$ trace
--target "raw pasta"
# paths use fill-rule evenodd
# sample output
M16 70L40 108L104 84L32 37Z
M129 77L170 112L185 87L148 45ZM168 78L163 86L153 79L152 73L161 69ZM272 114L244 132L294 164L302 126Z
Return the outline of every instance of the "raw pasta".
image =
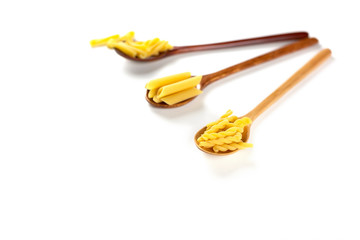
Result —
M190 88L165 97L161 98L162 101L169 105L172 105L176 103L181 102L185 100L189 99L198 95L202 93L202 91L194 87L192 88Z
M156 96L158 89L159 88L157 88L149 90L148 95L149 98L154 98L152 97Z
M149 90L148 94L148 98L152 98L154 102L158 103L163 102L166 104L171 105L178 103L196 96L203 92L196 87L201 82L202 76L191 77L191 72L186 72L177 74L157 79L151 81L147 83L145 87Z
M245 127L251 124L251 119L247 117L239 118L235 116L229 116L233 113L229 109L220 119L214 122L208 124L206 129L204 133L197 139L199 146L206 148L211 148L215 152L219 152L233 151L238 149L242 149L252 147L252 144L248 143L242 141L242 134Z
M118 35L114 35L106 38L100 39L91 40L90 43L91 47L106 46L111 49L115 48L121 51L125 54L131 57L137 57L143 59L148 58L152 56L156 56L163 52L173 49L173 47L166 41L160 40L159 38L155 38L151 40L143 41L134 41L134 32L130 32L125 35L121 37Z
M93 47L103 46L107 46L106 45L109 40L121 38L120 37L117 33L117 35L114 35L106 38L100 39L95 39L90 41L90 45Z
M181 80L183 80L187 79L191 77L191 73L189 72L183 72L185 73L181 73L165 77L152 80L146 84L145 88L146 88L150 90L157 88L159 88L163 86L177 82Z
M193 88L197 86L200 82L201 80L201 76L195 76L197 77L192 77L178 82L161 87L158 91L157 94L159 98L163 98L164 97L186 89Z

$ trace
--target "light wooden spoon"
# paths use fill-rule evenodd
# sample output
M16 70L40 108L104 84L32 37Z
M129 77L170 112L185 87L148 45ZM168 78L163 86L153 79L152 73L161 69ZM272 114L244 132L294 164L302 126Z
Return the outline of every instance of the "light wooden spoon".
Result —
M266 98L252 110L248 113L239 118L245 117L249 117L253 122L261 114L279 99L293 87L308 75L312 71L317 67L324 61L332 55L330 49L325 49L321 51L309 61L301 68L279 87ZM206 148L199 146L197 139L206 131L206 126L201 129L195 134L195 141L196 145L200 150L210 154L219 155L225 155L233 153L239 150L232 151L220 152L215 152L210 148ZM242 134L242 141L246 143L250 135L250 127L249 125L244 128L244 132Z
M212 83L218 80L226 77L230 75L238 72L258 65L280 57L285 55L291 53L318 43L318 40L315 38L306 38L293 43L287 45L278 49L256 57L243 62L224 69L213 73L201 76L203 77L199 85L199 89L202 90L207 86ZM146 95L146 99L152 106L162 108L173 108L182 106L192 101L195 97L191 98L175 104L169 105L163 102L159 103L154 102L153 99L148 97L148 89Z
M226 48L241 46L245 46L259 44L275 42L281 41L292 40L300 39L309 37L307 32L292 32L294 33L289 33L273 35L253 38L223 42L207 44L198 45L182 46L174 46L173 49L159 54L159 55L143 59L129 56L125 54L120 50L115 48L115 51L121 56L129 60L141 62L146 62L158 60L162 59L166 57L184 53L199 51L219 49Z

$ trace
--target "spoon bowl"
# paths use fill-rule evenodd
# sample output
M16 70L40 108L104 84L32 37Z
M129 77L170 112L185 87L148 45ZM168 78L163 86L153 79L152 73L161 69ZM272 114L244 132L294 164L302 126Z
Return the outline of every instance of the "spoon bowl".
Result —
M226 77L230 75L241 71L261 64L280 57L290 53L292 53L315 44L319 41L315 38L306 38L293 43L287 45L278 49L256 57L216 72L202 76L202 78L198 86L198 89L203 90L210 84L218 80ZM148 97L148 89L146 92L146 99L152 106L160 108L173 108L182 106L190 102L197 97L194 97L172 105L169 105L163 102L157 103L152 99Z
M245 46L259 44L290 40L302 39L308 37L308 32L292 32L294 33L289 33L272 35L238 40L223 42L206 44L185 46L174 46L173 49L163 52L156 56L152 56L147 58L142 59L137 57L132 57L127 55L120 50L114 47L116 53L125 58L132 61L141 62L149 62L159 60L169 56L185 53L199 51L211 50L241 46Z
M229 155L235 152L240 150L241 149L237 149L233 151L227 150L229 151L221 152L216 152L211 148L207 148L203 147L198 144L197 139L205 132L207 127L206 126L202 128L195 134L194 139L196 145L198 149L206 153L214 155ZM250 132L250 125L248 125L244 127L244 130L242 134L242 142L247 142L248 138L249 140Z
M249 117L253 123L259 115L260 115L273 104L278 100L298 83L305 78L308 74L314 70L324 61L331 56L331 49L324 49L316 55L295 73L287 80L274 91L252 110L247 114L242 117ZM198 131L195 135L195 143L198 148L202 151L210 154L217 155L227 155L235 152L239 150L239 149L232 151L229 150L225 152L215 152L210 148L206 148L199 146L197 139L206 131L206 126ZM246 125L242 134L242 142L247 142L250 135L250 125Z
M116 53L125 58L132 61L141 62L149 62L159 60L172 55L176 54L176 52L179 47L174 47L173 49L165 52L163 52L156 56L152 56L144 59L136 57L132 57L128 55L127 55L120 50L116 48L113 49L117 52Z

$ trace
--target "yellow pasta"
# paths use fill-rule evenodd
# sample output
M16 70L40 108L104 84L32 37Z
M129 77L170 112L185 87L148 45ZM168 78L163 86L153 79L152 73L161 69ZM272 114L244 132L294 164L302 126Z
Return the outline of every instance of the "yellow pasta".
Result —
M118 39L120 41L133 41L135 34L133 31L131 31L129 32L123 36Z
M173 94L165 97L161 98L162 101L169 105L172 105L178 103L196 96L202 93L202 91L194 87L195 88L190 88Z
M253 145L249 143L239 142L241 143L233 143L229 144L217 145L213 147L214 152L217 152L222 151L220 152L233 151L239 149L243 149L251 147L253 147Z
M208 148L212 147L216 145L229 144L235 142L241 142L242 136L243 135L239 132L236 132L236 134L231 136L227 136L220 138L216 138L212 140L204 141L200 142L200 144L198 145Z
M163 101L156 96L155 96L152 98L154 102L159 103Z
M185 73L181 73L165 77L152 80L146 84L145 88L149 89L150 90L174 83L179 81L187 79L191 77L191 73L189 72L183 72Z
M115 48L121 51L125 54L129 56L144 59L148 58L152 56L156 56L163 52L169 51L174 48L166 41L160 40L159 38L155 38L151 40L143 41L134 41L134 32L130 32L125 35L121 37L118 35L111 36L106 38L100 39L91 40L90 43L92 47L103 46L107 46L111 49Z
M155 38L151 40L148 40L145 44L145 46L149 47L147 49L147 51L151 52L153 49L158 43L159 41L160 43L160 39L159 38Z
M159 55L160 52L164 52L166 49L166 45L167 47L168 43L167 41L163 41L156 45L153 49L152 48L150 52L151 52L153 56L155 56Z
M239 118L235 116L230 116L233 111L229 110L218 120L207 125L205 132L197 139L199 146L206 148L211 148L215 152L219 152L234 151L238 149L242 149L252 147L252 144L248 143L242 141L242 134L245 127L251 124L251 119L247 117Z
M192 88L196 86L200 83L202 76L195 76L197 77L192 77L178 82L161 87L158 91L157 94L160 99L164 97L186 89Z
M212 140L220 138L225 138L227 137L236 135L237 133L241 133L243 132L243 128L235 127L230 127L224 131L218 132L211 132L208 130L201 135L198 139L199 143L201 141L205 141Z
M108 41L111 40L117 39L121 37L117 34L118 35L114 35L106 38L100 39L95 39L90 41L90 45L93 47L104 46L106 46Z
M159 88L157 88L149 90L148 95L149 98L154 98L152 97L156 96L158 89Z
M232 122L236 120L238 118L235 116L230 116L233 112L230 110L228 110L224 115L220 117L221 118L217 120L217 121L209 123L208 125L207 123L207 127L209 128L214 125L215 125L220 122L224 120L226 118L230 121L228 122Z
M153 101L157 103L164 102L165 104L172 105L183 101L196 96L203 92L196 87L201 82L202 76L191 77L191 72L186 72L177 74L157 79L151 81L147 83L145 87L149 90L148 94L148 98L153 99Z
M132 57L136 57L137 53L138 55L137 49L134 48L130 46L127 46L124 42L120 42L110 41L108 45L109 48L116 48L123 52L127 55Z

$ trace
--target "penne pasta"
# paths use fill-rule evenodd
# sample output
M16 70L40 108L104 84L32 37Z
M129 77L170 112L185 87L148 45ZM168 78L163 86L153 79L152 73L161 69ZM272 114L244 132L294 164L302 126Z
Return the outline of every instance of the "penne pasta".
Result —
M150 90L153 89L158 88L183 80L187 79L191 77L191 73L189 72L185 72L183 73L177 74L165 77L152 80L151 81L147 83L145 87Z
M171 95L161 98L162 101L169 105L172 105L178 103L196 96L202 93L202 91L196 88L190 88L185 90L177 92Z
M157 96L154 96L153 99L154 102L159 103L163 101L159 99L158 100Z
M156 88L157 89L153 89L149 90L148 95L149 98L154 98L152 97L156 96L158 89Z
M184 80L167 85L162 87L158 90L157 97L160 99L164 97L186 89L192 88L198 85L200 82L202 78L202 76L195 76L197 77L192 77L185 80Z

